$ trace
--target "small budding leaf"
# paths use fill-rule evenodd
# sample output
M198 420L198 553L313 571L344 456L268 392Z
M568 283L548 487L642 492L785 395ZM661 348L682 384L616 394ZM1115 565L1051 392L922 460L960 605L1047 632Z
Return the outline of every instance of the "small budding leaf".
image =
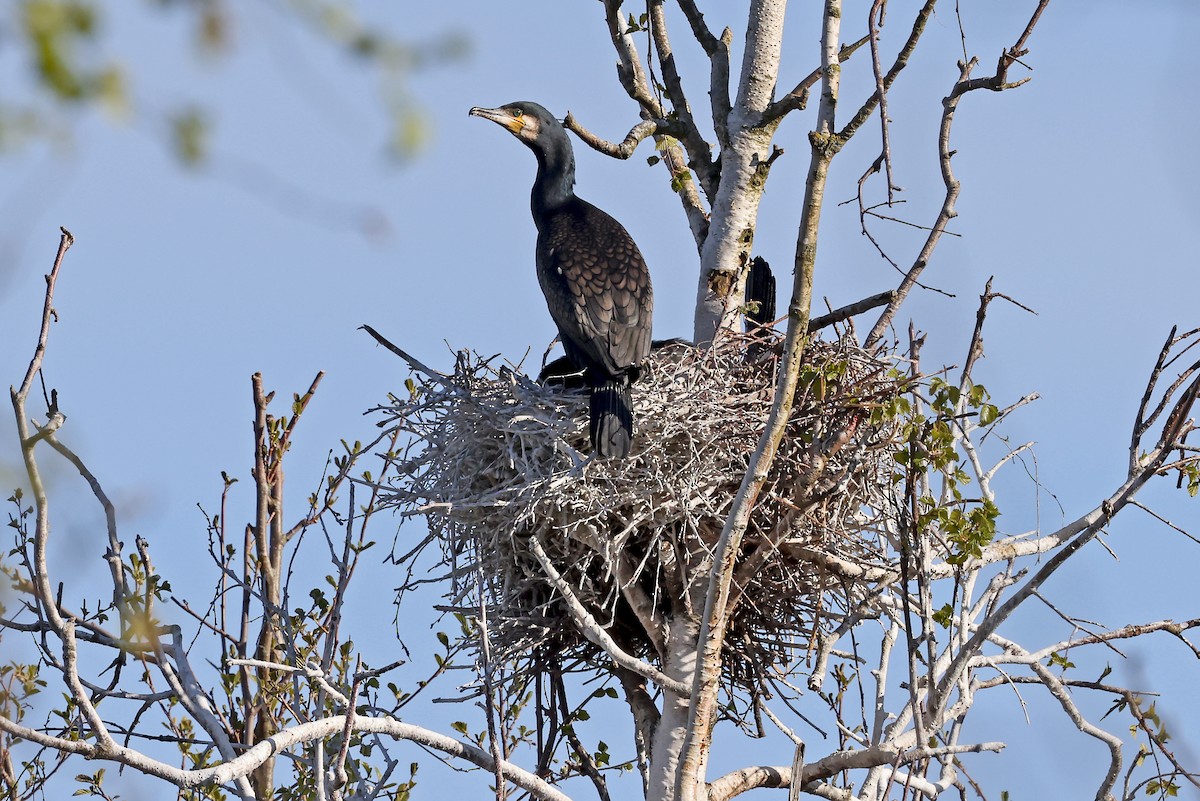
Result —
M1070 662L1068 658L1064 655L1059 653L1053 653L1048 660L1048 666L1057 666L1066 669L1075 667L1074 663Z
M208 155L209 124L201 112L194 108L188 108L173 115L170 121L173 147L177 158L185 167L195 167L205 161Z

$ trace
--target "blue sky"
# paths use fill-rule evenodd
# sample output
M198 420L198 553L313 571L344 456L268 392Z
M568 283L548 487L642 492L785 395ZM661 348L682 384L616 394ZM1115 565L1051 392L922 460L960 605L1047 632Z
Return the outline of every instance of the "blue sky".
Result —
M461 34L471 47L464 60L412 75L408 90L430 128L429 146L406 165L388 161L378 78L261 3L241 6L228 58L197 59L185 17L112 3L104 41L132 75L132 114L121 121L93 112L69 116L70 142L0 155L0 364L10 383L18 383L33 345L43 283L62 224L77 236L60 282L46 374L70 420L61 435L81 454L117 501L125 539L149 537L161 570L179 590L199 578L190 565L204 556L204 526L195 504L215 504L222 469L247 478L251 461L249 376L257 370L282 397L305 389L318 369L329 374L299 430L288 479L293 500L305 497L338 439L368 439L374 428L361 413L401 385L404 366L356 329L365 322L435 367L450 365L452 347L537 359L554 333L532 271L534 232L526 203L534 166L528 152L492 125L466 116L469 107L532 98L614 140L638 120L618 85L598 2L502 2L359 4L359 12L399 38ZM1076 517L1121 482L1132 419L1149 367L1171 325L1200 326L1196 255L1199 111L1194 100L1200 8L1189 2L1053 2L1031 41L1032 83L1001 95L975 93L961 102L954 134L961 214L923 277L956 297L916 293L901 316L929 332L926 363L959 363L985 280L1038 312L995 306L979 378L1001 405L1033 390L1044 397L1009 422L1012 441L1036 440L1038 493L1020 470L1009 471L1001 525L1007 534ZM1198 547L1131 509L1113 526L1108 541L1119 561L1093 545L1047 588L1062 609L1111 626L1198 613L1192 581ZM579 193L623 221L646 255L656 283L655 337L689 336L697 268L694 246L664 171L646 166L649 143L624 163L577 148ZM941 100L957 77L958 27L947 4L891 96L892 136L906 219L930 221L940 201L935 134ZM1075 732L1057 707L1037 699L1030 728L1014 700L996 697L980 718L1013 743L1007 757L978 759L976 775L1027 799L1067 780L1069 797L1090 797L1104 765L1105 749ZM859 234L853 207L830 205L823 219L816 292L837 306L893 286L899 277ZM776 140L787 151L772 170L755 245L788 285L812 114L785 121ZM1117 677L1158 691L1181 753L1200 756L1195 663L1181 646L1163 639L1132 647ZM83 499L84 486L60 467L52 476L58 508L55 559L81 576L102 580L98 515ZM161 113L193 101L208 107L216 125L211 168L188 172L162 146ZM962 2L968 46L988 75L1001 48L1015 39L1033 2ZM791 4L781 84L789 86L816 66L817 4ZM830 194L835 201L853 197L853 182L878 151L874 119L834 164ZM1171 479L1150 488L1143 499L1176 523L1194 529L1198 512ZM704 102L707 73L682 24L674 30L694 106ZM846 69L843 109L870 91L865 51ZM12 485L18 456L11 420L0 420L0 474ZM907 229L881 228L899 262L911 261L919 240ZM1022 619L1031 647L1057 636L1048 613ZM389 234L368 238L342 215L382 214ZM709 24L743 30L732 4L707 3ZM4 85L21 88L24 64L0 47ZM789 754L733 750L730 760L788 762ZM912 4L891 3L889 27L894 43ZM850 0L846 20L860 28L869 3ZM246 517L252 501L247 488L234 504ZM389 540L391 521L381 520L376 535Z

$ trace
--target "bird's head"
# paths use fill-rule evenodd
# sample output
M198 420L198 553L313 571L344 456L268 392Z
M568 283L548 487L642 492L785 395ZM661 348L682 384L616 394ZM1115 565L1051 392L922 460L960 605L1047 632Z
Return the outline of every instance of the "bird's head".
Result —
M540 141L545 142L552 137L565 136L562 124L544 107L536 103L528 101L518 101L496 108L473 107L468 114L491 120L502 126L519 139L531 147Z

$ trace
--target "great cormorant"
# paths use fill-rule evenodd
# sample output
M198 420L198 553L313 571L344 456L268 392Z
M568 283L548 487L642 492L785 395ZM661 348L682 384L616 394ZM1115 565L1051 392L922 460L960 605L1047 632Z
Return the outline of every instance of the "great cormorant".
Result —
M628 456L633 430L630 385L639 377L641 366L650 351L653 298L649 273L641 253L627 231L613 217L574 195L575 167L571 143L561 123L547 109L535 103L523 101L492 109L475 107L469 113L501 124L534 152L539 166L532 191L531 208L538 232L536 259L538 279L567 355L583 373L590 390L590 438L595 452L604 458Z

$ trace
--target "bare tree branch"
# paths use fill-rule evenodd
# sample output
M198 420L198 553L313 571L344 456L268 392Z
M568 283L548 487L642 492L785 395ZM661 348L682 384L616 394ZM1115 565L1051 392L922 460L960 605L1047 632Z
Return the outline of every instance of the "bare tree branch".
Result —
M635 125L620 143L612 143L597 136L579 122L569 111L563 122L564 127L572 131L587 145L597 151L614 158L627 159L631 156L639 143L645 139L660 133L668 133L673 130L669 124L661 120L645 120Z
M811 167L805 191L787 333L778 373L776 396L763 433L732 504L714 552L699 635L700 657L696 671L676 793L680 801L696 801L702 797L701 782L707 754L703 746L714 717L718 683L731 589L741 543L753 507L769 471L790 415L798 380L799 368L807 340L818 226L828 166L838 148L832 137L838 90L838 39L840 34L841 0L829 0L824 13L822 98L816 130L810 137L812 145ZM737 104L741 108L751 108L751 96L756 91L752 65L771 56L760 51L746 54ZM759 47L769 52L771 45L763 42Z
M928 263L939 240L950 220L957 216L956 203L961 187L951 168L951 159L954 153L950 146L950 134L959 99L964 93L983 88L999 92L1021 85L1026 79L1011 83L1007 81L1007 70L1015 60L1026 53L1025 44L1049 0L1040 1L1018 42L1001 57L996 74L988 78L970 79L970 73L977 64L977 59L959 63L960 76L943 102L943 112L939 135L939 160L946 192L941 209L921 251L898 288L898 295L886 308L865 340L867 348L875 346L882 338L898 310ZM846 133L856 129L868 118L879 98L871 97L842 132ZM930 0L919 14L909 41L914 47L936 0ZM906 45L884 81L885 89L903 66L911 52Z
M14 736L67 753L78 754L90 759L99 759L120 763L147 775L163 779L184 790L223 786L249 774L276 754L297 745L318 741L341 733L346 727L346 716L332 716L292 726L249 748L235 759L209 768L189 770L177 768L115 743L109 747L51 736L0 717L0 729ZM352 727L354 732L384 734L398 740L405 740L468 762L491 772L494 768L493 759L486 751L430 730L388 717L357 716ZM572 801L569 797L542 779L507 761L500 765L504 775L517 786L545 801Z
M729 143L728 122L731 106L729 90L730 72L730 46L732 42L732 30L726 26L719 38L715 36L704 22L703 14L699 10L694 0L679 0L679 4L685 15L696 39L701 45L711 62L710 79L710 95L714 128L718 141L723 149Z
M911 748L900 746L873 746L866 749L835 752L815 762L806 764L801 779L803 790L809 791L810 784L848 770L884 765L896 766L925 760L943 755L1002 751L1006 744L999 742L985 742L967 745ZM784 788L792 786L793 778L790 766L756 766L739 770L716 779L709 786L709 801L725 801L750 790L761 788Z
M648 23L663 75L664 85L682 133L680 137L689 158L688 166L694 170L710 202L716 196L719 171L715 169L710 146L699 131L683 88L682 81L677 68L663 10L663 0L648 0Z
M580 631L588 640L602 649L621 667L654 682L661 687L679 695L686 696L690 689L687 685L672 679L650 665L631 656L618 646L584 607L566 581L559 573L537 539L533 537L530 541L530 550L538 560L550 581L562 596Z
M807 107L810 91L822 78L822 67L817 67L802 80L786 95L768 106L762 116L762 125L773 123L792 111L803 110ZM843 63L847 60L870 39L869 35L863 37L856 41L842 46L839 51L838 58L838 64Z

